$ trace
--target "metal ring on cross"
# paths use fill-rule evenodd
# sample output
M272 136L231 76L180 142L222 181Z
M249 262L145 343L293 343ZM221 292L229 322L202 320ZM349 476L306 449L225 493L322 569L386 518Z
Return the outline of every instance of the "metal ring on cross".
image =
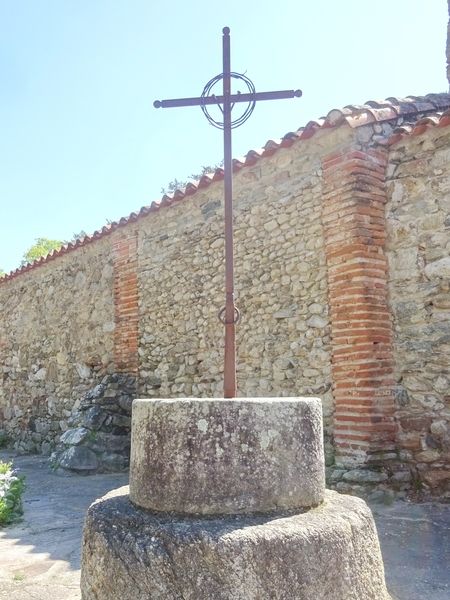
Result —
M236 128L240 126L251 116L256 104L256 100L250 100L241 116L240 116L231 122L231 128ZM223 72L210 80L205 86L201 95L201 98L214 97L216 95L211 92L214 86L223 79ZM247 88L247 92L253 94L256 92L254 84L249 78L242 74L234 72L230 72L230 77L243 82ZM206 104L200 104L201 108L209 123L215 127L220 129L224 129L224 122L219 120L214 119L208 111ZM223 110L218 102L219 109L223 112ZM238 90L237 94L243 93ZM234 104L230 107L233 108Z
M231 324L227 323L225 315L226 311L226 307L222 307L224 308L221 308L218 314L218 317L220 321L224 324ZM241 314L239 310L235 305L234 308L234 318L232 322L231 323L238 324L241 319Z

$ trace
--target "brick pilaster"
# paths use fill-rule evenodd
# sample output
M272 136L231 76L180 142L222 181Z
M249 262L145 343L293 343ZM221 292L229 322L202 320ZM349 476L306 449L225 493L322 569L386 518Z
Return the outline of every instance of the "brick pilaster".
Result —
M324 227L332 337L332 368L335 404L334 434L336 450L336 462L346 465L362 464L386 457L395 449L395 432L393 391L394 387L391 315L387 304L387 262L383 247L386 235L385 220L385 178L386 156L383 151L350 149L326 156L323 161L324 189L322 218Z
M138 367L138 330L139 324L138 303L137 266L137 231L120 230L114 235L113 246L114 284L115 321L114 344L114 350L115 368L117 372L137 373Z
M447 68L447 78L449 85L449 92L450 90L450 0L448 0L448 10L449 18L447 28L447 39L446 48Z

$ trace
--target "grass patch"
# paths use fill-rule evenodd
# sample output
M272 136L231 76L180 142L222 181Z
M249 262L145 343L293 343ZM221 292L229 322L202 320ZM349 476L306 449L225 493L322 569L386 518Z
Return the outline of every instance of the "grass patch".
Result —
M24 476L17 476L13 469L12 463L0 461L0 526L9 524L19 519L23 512L22 505L22 495L25 488Z

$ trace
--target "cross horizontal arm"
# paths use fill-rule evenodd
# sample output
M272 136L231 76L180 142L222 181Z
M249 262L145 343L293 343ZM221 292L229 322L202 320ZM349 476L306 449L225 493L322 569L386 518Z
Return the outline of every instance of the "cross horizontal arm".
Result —
M266 100L287 99L297 97L301 97L302 93L301 90L285 90L283 91L247 93L239 93L230 95L229 97L231 104L242 102L250 102ZM155 108L165 108L191 106L201 106L217 104L223 104L224 100L224 96L214 96L190 98L170 99L161 101L157 100L153 103Z

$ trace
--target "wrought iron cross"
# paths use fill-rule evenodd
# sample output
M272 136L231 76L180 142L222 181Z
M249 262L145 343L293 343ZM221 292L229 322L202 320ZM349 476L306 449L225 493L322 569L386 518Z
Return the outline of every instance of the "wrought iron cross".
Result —
M298 90L291 90L268 92L256 92L253 83L244 75L230 71L230 30L227 26L223 30L223 72L212 79L207 83L200 97L163 100L154 102L154 108L165 108L191 106L200 106L211 125L224 130L224 194L225 216L225 306L219 313L219 317L225 326L224 387L224 398L232 398L236 397L236 362L235 339L235 326L241 316L235 304L234 291L233 236L232 183L232 149L231 130L243 124L251 116L257 100L287 99L301 96L302 92ZM243 82L247 87L248 93L231 94L231 79L236 79ZM247 103L247 107L240 117L233 121L231 117L232 110L236 103ZM218 106L222 114L222 120L214 120L206 108L210 105ZM218 96L212 93L213 87L221 80L223 84L223 93Z

